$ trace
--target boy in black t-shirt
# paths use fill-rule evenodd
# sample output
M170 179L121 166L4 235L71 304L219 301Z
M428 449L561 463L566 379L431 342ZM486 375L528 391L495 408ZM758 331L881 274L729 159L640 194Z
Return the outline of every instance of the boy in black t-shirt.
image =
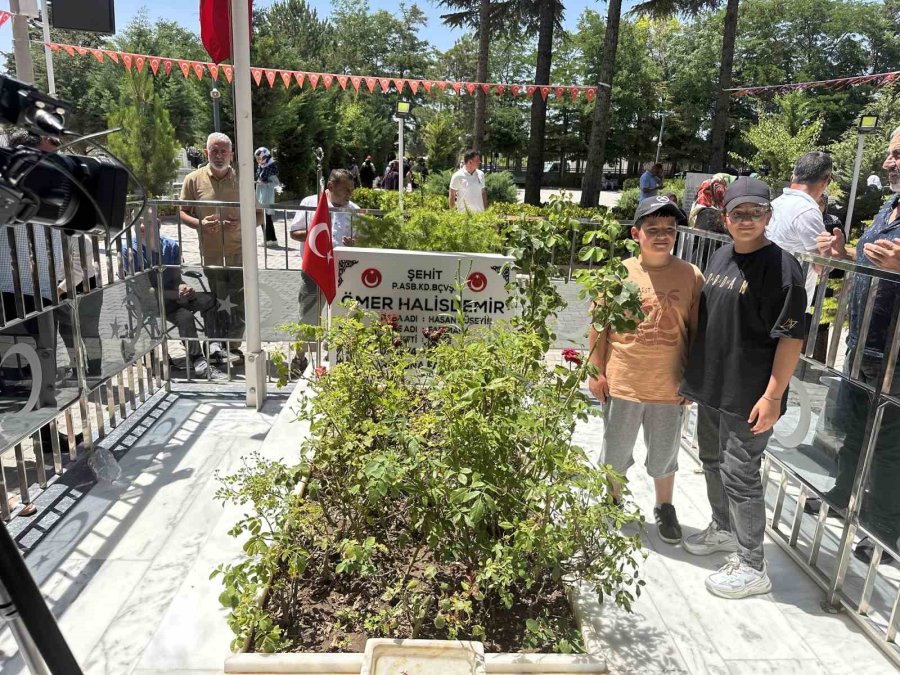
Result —
M698 334L692 346L680 393L698 404L698 441L713 518L706 530L686 538L682 544L688 552L704 556L718 551L735 552L724 567L706 579L706 588L713 594L730 599L769 592L771 586L764 561L763 546L766 514L760 472L761 459L776 420L785 412L787 387L801 354L807 303L802 270L796 259L765 238L765 229L772 215L768 187L754 178L740 178L728 187L725 198L725 224L734 242L715 252L705 273L706 280L701 296Z

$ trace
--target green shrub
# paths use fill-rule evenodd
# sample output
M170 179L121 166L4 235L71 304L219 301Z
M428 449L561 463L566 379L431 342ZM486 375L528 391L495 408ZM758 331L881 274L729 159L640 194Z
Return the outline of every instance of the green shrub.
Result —
M622 189L627 190L635 188L639 188L639 178L627 178L622 183Z
M613 214L618 218L622 220L629 220L633 219L640 197L640 187L633 187L628 189L623 190L616 206L613 210ZM671 192L675 193L680 208L684 203L685 178L666 179L659 194L665 195Z
M499 252L503 246L498 232L498 217L492 213L463 213L447 210L439 210L427 206L423 208L408 209L402 216L397 210L388 213L383 217L361 217L357 228L359 246L378 248L443 252Z

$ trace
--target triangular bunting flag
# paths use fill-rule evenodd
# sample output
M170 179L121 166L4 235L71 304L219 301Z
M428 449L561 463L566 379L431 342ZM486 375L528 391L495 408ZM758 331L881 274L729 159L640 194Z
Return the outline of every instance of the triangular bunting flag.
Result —
M372 77L366 77L365 80L367 86L370 92L374 92L374 89L377 81L376 78Z
M526 93L529 98L532 98L535 91L536 91L536 87L533 85L528 85L526 88Z
M486 83L481 85L481 87L485 94L488 95L490 94L491 86L492 85Z
M498 84L494 86L498 95L502 95L505 91L506 87L502 84Z
M556 87L555 90L556 97L561 100L563 97L565 92L565 88L563 87Z
M466 90L470 95L474 94L478 84L470 82L466 82L465 85Z
M49 48L54 52L58 52L61 48L59 44L53 43L46 43Z
M341 86L342 90L346 90L346 88L348 81L348 76L344 75L338 75L337 78L338 81L340 86Z
M446 81L438 81L437 84L438 88L442 91L445 91L448 84L448 82Z
M420 80L406 80L407 84L408 84L410 89L413 94L417 94L420 83Z
M258 68L250 68L253 79L258 86L260 85L262 77L262 69Z
M119 61L118 57L118 53L110 50L103 50L104 52L113 62L118 63Z
M104 59L104 55L102 50L98 49L92 49L91 52L96 59L99 63L103 63Z
M275 70L265 69L265 73L266 79L271 89L274 85L275 80L277 74Z
M170 75L173 66L173 62L169 59L164 59L162 61L165 73L168 77Z
M381 87L383 93L387 93L389 89L390 85L390 78L378 78L378 81Z
M190 71L190 63L187 61L183 61L179 60L177 62L180 69L185 79L188 79Z
M207 63L206 66L213 80L216 82L219 74L219 65L211 63Z
M80 46L76 46L75 49L77 53L81 56L85 56L87 54L88 50L87 48Z
M334 78L333 74L323 74L322 79L326 90L329 90Z
M278 72L285 88L289 88L291 79L291 72L282 70Z
M63 49L71 56L75 56L75 52L73 47L69 45L63 45Z
M548 86L541 86L540 89L541 97L545 102L550 91L550 87Z
M433 81L427 80L423 80L422 84L424 88L427 93L430 93L433 85Z
M156 57L151 57L149 60L151 70L154 75L158 74L160 63L160 59Z
M572 102L576 102L579 96L579 88L577 87L570 87L569 92L570 98Z
M358 93L359 89L362 79L360 76L352 76L351 75L350 80L354 87Z
M306 77L306 73L297 71L296 70L293 74L298 87L302 88Z
M462 83L458 82L452 82L451 85L455 92L458 94L460 93L462 87Z
M199 62L194 62L191 64L194 73L198 80L203 80L203 75L205 71L204 64Z
M521 89L520 85L512 85L510 88L511 95L515 97L519 95Z
M233 76L233 66L229 65L220 65L225 75L226 79L229 84L232 82Z
M316 89L319 80L322 75L315 73L309 73L308 78L312 89Z
M135 63L138 73L142 73L146 58L145 56L141 55L135 55Z
M130 71L132 67L133 60L132 55L127 53L122 53L122 59L123 63L126 69Z
M4 24L11 18L11 14L9 12L3 11L4 12L0 12L0 27Z
M596 89L594 88L589 88L585 90L585 94L588 102L592 102L594 99L596 95Z
M397 90L398 93L402 93L404 88L404 84L405 82L402 78L398 79L394 78L396 79L392 79L392 81Z

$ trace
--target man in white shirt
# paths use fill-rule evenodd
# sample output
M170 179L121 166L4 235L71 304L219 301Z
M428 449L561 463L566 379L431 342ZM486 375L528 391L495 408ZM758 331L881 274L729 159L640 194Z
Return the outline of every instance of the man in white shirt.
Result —
M766 230L766 237L783 249L793 254L800 253L817 253L816 241L819 234L825 231L823 216L818 204L818 199L827 188L832 179L832 161L829 154L815 151L803 155L795 164L789 187L784 190L783 194L772 202L773 216ZM814 302L818 275L817 271L811 268L804 284L810 304Z
M464 166L452 175L449 190L449 208L463 212L467 211L482 212L487 209L488 201L484 173L480 170L481 156L479 150L471 149L464 152Z
M329 209L342 208L352 211L358 211L360 207L351 201L352 194L356 183L350 172L345 169L335 169L330 173L325 192L328 200ZM353 245L354 241L352 226L353 212L331 212L332 242L333 247ZM309 224L319 200L319 195L313 194L303 199L299 205L312 208L308 210L300 210L296 212L290 226L290 235L293 240L301 241L305 239Z

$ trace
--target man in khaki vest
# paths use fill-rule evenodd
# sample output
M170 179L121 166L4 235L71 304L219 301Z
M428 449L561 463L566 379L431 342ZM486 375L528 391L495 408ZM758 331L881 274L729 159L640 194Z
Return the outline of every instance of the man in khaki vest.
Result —
M181 221L189 227L198 230L201 258L211 291L218 303L219 311L213 326L206 326L212 339L242 340L244 324L244 310L240 210L238 206L227 207L215 206L184 206L180 213ZM185 176L181 194L181 200L200 201L240 202L238 176L231 164L233 153L232 141L227 135L216 132L209 135L206 146L209 163ZM210 361L221 363L227 358L219 345L213 341L210 346ZM239 349L232 349L233 361L242 357ZM262 212L257 210L257 226L261 223Z

